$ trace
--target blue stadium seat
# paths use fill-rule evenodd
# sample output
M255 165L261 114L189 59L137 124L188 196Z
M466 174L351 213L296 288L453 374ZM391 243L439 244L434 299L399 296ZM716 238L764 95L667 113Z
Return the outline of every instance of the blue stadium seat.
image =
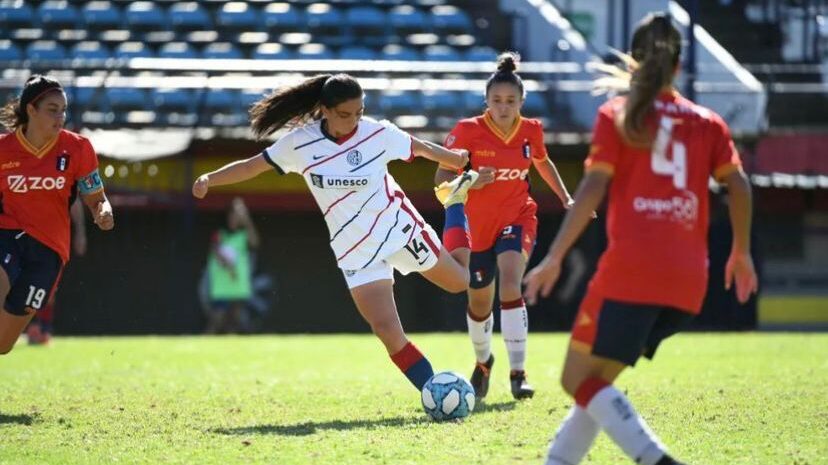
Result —
M308 6L306 13L306 25L314 36L314 40L325 43L332 43L334 38L343 36L343 28L345 20L342 13L337 9L323 3L316 3Z
M33 25L35 16L31 7L24 2L20 1L2 1L0 4L0 27L10 30L14 28L29 27Z
M97 30L112 29L120 27L123 21L123 16L120 9L109 1L103 1L95 0L87 3L82 10L82 18L87 28Z
M493 62L497 59L498 53L495 49L487 46L476 46L470 48L464 53L464 57L466 61L475 61L479 62L484 61L491 61Z
M418 32L427 31L431 29L431 16L409 5L402 5L392 9L389 13L389 21L394 32L402 36Z
M385 12L375 7L369 6L356 6L347 9L345 15L345 22L350 25L352 33L358 35L362 41L366 35L370 36L383 34L386 29L387 18Z
M127 27L133 30L164 30L167 26L167 17L165 13L155 2L147 1L137 1L129 4L125 13L125 20Z
M265 28L275 33L301 31L304 26L303 12L295 6L288 3L270 3L265 7L263 15Z
M472 21L466 13L453 6L445 5L439 5L432 8L431 13L434 27L438 32L443 34L458 33L472 33Z
M209 12L200 4L196 2L177 2L170 7L169 14L170 23L173 29L181 31L208 30L213 27L211 18Z
M413 48L394 44L391 44L384 47L381 52L381 59L386 60L413 61L421 61L423 58L419 51Z
M462 92L460 97L462 102L462 106L464 109L464 114L470 115L482 114L486 106L484 93L482 89L479 91L466 91Z
M91 87L70 87L66 89L67 99L70 110L84 111L100 107L104 99L100 98L103 93L103 89Z
M427 117L437 116L447 116L460 115L459 111L462 110L462 103L459 92L443 91L429 91L422 94L424 112Z
M62 60L66 58L66 53L65 49L54 41L34 41L26 47L26 58L33 61L56 60Z
M119 112L124 111L141 111L151 109L146 93L143 89L133 88L106 88L106 97L113 111Z
M159 58L180 58L178 59L196 58L200 57L197 51L189 44L185 42L171 42L161 46L158 55Z
M351 46L342 48L339 52L339 59L360 60L376 60L378 56L377 52L371 48L359 46Z
M294 58L293 53L281 44L277 43L264 43L256 47L252 56L253 59L290 59Z
M255 90L247 89L241 92L241 106L244 111L248 111L252 105L260 100L271 92L264 90Z
M73 46L70 52L70 57L73 59L90 60L105 60L111 58L112 55L109 49L98 41L82 41Z
M244 2L236 2L225 3L217 13L216 18L216 25L220 28L235 30L253 30L258 28L259 24L259 17L260 13L255 7Z
M420 114L423 109L422 101L420 93L413 91L384 91L379 98L379 106L383 114L390 116Z
M157 89L153 91L152 100L156 111L164 113L169 113L173 112L180 113L195 113L196 99L192 91L188 89Z
M114 56L119 59L144 58L150 58L154 57L153 51L142 42L131 41L133 42L123 42L117 45Z
M202 54L203 58L216 59L238 59L243 58L241 51L233 44L226 42L217 42L209 44L203 51Z
M22 60L23 55L20 49L10 40L0 40L0 62L13 61ZM1 104L6 102L0 102Z
M544 116L549 113L547 103L542 92L536 91L534 92L527 92L526 98L523 105L521 112L529 117L539 117Z
M237 111L240 106L240 96L238 90L224 89L211 89L206 95L203 101L203 109L206 111L231 113Z
M80 16L77 9L64 0L48 0L41 4L37 10L37 16L43 27L50 28L76 28L79 24Z
M430 45L425 48L423 55L426 61L439 61L443 62L452 61L462 61L461 55L453 48L445 45Z
M316 59L320 60L325 59L333 59L334 57L332 52L323 44L310 43L302 45L298 49L296 58L301 59Z

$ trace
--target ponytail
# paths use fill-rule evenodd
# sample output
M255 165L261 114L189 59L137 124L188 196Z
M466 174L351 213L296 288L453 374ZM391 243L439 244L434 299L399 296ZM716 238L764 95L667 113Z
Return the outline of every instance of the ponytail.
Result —
M251 127L255 136L260 139L264 138L286 126L294 126L319 117L320 104L330 109L345 101L357 98L362 98L363 94L362 88L354 78L346 74L321 74L308 79L296 85L278 89L252 105L249 111Z
M486 97L492 85L499 83L508 83L517 87L522 99L524 96L524 86L521 78L517 73L517 64L520 60L520 55L515 52L508 51L500 54L497 59L497 70L488 79L486 83Z

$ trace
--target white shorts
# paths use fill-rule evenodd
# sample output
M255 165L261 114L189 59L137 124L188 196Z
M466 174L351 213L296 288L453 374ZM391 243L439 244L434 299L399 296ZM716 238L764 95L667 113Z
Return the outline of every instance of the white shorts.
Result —
M410 240L404 247L383 260L360 270L342 270L349 289L372 282L385 279L393 279L394 268L404 276L412 272L421 272L429 270L437 264L442 244L437 234L427 223L423 229Z

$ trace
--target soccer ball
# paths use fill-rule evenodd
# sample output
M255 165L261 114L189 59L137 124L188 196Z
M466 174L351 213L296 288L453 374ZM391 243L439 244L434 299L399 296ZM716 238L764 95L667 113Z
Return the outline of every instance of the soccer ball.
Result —
M424 409L432 419L439 421L465 418L473 411L475 404L475 393L473 388L463 376L453 372L442 372L434 375L423 386L421 398Z

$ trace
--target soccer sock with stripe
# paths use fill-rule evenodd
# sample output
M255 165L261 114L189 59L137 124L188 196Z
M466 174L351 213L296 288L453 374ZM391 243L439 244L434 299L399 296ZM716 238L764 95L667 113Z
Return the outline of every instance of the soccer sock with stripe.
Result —
M493 324L493 315L491 311L486 318L478 319L467 309L467 322L468 332L474 348L476 359L478 363L486 363L491 355L491 344Z
M571 408L569 413L560 426L548 450L545 465L577 465L582 461L594 442L600 430L600 425L581 407L576 405Z
M395 364L418 390L421 390L423 386L434 373L431 365L428 360L413 343L409 342L397 353L391 355L391 359Z
M443 243L447 251L451 252L456 249L461 248L470 248L470 240L469 227L463 203L457 203L446 206L445 217L445 223L443 231Z
M511 301L501 301L501 332L508 352L510 365L511 370L523 371L526 357L526 343L528 332L528 317L526 307L522 298Z
M603 379L597 378L587 378L578 388L575 395L576 404L586 410L616 444L636 463L642 465L656 465L667 457L665 448L636 411L625 395Z

